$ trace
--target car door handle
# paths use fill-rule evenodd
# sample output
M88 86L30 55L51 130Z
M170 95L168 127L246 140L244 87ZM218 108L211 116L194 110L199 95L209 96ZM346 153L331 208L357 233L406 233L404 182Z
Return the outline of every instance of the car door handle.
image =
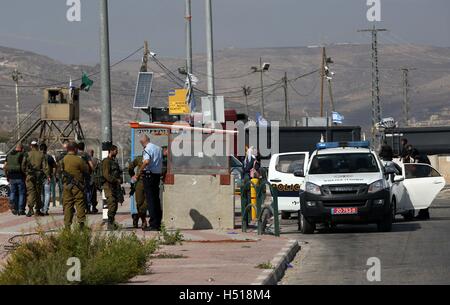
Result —
M272 179L269 181L277 183L281 182L281 179Z
M444 182L440 181L437 181L433 182L433 184L441 184Z

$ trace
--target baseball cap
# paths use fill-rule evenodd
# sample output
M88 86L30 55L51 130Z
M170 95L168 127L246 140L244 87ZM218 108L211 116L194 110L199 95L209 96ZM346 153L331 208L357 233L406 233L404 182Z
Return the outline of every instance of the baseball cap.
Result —
M35 140L34 139L31 143L31 145L38 145L38 142Z

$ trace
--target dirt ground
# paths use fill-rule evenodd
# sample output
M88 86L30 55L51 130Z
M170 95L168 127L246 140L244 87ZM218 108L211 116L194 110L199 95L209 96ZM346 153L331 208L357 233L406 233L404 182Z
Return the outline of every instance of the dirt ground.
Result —
M9 211L9 200L6 198L0 198L0 213L2 213L8 211Z

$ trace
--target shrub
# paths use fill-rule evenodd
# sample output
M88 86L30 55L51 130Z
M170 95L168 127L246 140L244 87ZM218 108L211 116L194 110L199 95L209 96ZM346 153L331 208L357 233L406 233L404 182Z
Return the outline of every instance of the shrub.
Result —
M145 272L147 265L147 261L157 248L157 240L141 240L133 233L122 233L114 234L96 233L87 228L82 230L63 230L53 234L39 233L38 238L23 242L17 249L12 252L0 274L0 284L47 284L51 285L72 284L107 284L122 283L139 274ZM65 276L71 266L66 266L67 260L71 257L79 258L81 265L81 282L69 282Z
M160 244L165 245L175 245L179 244L181 245L184 238L183 234L181 233L179 229L175 230L173 233L168 231L167 230L164 224L162 224L161 227L161 231L159 236L159 240Z
M274 269L274 267L270 261L266 262L264 262L259 264L256 266L255 267L255 268L262 269Z

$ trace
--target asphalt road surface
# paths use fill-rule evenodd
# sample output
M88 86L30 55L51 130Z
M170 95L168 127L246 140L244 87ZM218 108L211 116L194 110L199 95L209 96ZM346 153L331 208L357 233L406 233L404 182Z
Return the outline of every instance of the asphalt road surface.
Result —
M283 221L282 229L284 234L300 242L302 249L294 260L280 284L417 284L450 284L450 188L446 188L439 195L430 209L431 219L427 221L417 221L405 222L401 216L397 216L392 232L386 233L378 233L375 226L339 226L332 231L321 230L313 235L303 235L298 233L296 219ZM380 281L368 281L367 274L373 265L367 265L368 259L374 257L379 259L381 265L380 272Z

